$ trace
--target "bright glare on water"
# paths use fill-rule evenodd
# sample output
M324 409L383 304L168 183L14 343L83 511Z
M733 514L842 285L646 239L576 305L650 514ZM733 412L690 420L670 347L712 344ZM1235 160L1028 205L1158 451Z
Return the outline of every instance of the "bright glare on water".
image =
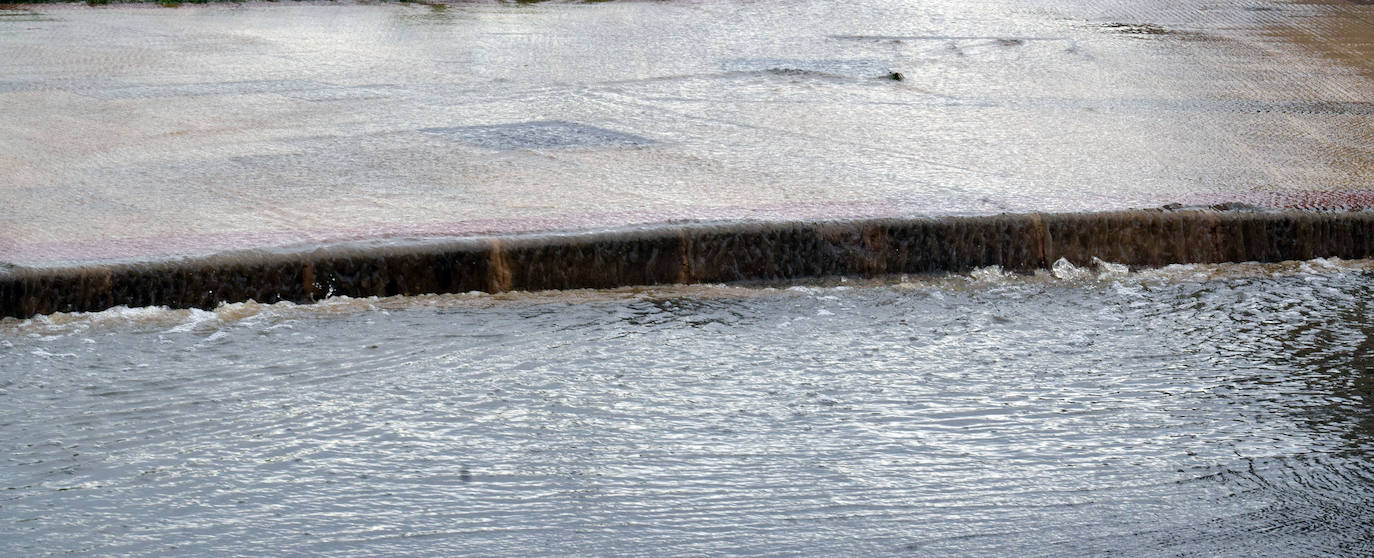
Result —
M213 311L125 310L0 321L0 553L9 557L74 553L136 555L904 555L1367 555L1374 552L1374 316L1374 264L1319 261L1278 266L1178 267L1149 272L1058 268L1056 276L1009 277L989 269L965 276L799 287L679 287L557 294L475 295L332 301L313 306L239 304Z

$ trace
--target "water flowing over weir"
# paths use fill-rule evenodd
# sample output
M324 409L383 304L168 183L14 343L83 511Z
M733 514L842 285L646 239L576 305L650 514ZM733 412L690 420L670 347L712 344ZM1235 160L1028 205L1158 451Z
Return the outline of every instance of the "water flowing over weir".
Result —
M1374 7L1349 2L1056 0L915 2L791 0L784 5L744 2L464 2L452 5L320 4L148 7L23 6L0 11L0 313L14 315L147 304L203 307L245 299L307 301L327 296L608 286L962 270L992 264L1019 270L1093 258L1133 265L1368 255L1365 210L1374 204ZM1232 204L1236 210L1140 210Z
M1082 214L1036 214L962 218L678 226L636 231L457 240L410 247L320 249L294 254L223 255L200 260L49 270L15 270L0 277L0 315L24 317L55 312L96 311L120 305L212 308L220 304L248 300L306 302L336 295L363 297L480 291L493 292L813 278L832 276L874 277L886 274L957 272L993 265L1018 272L1047 267L1060 258L1081 266L1099 260L1139 267L1182 263L1271 262L1328 257L1356 259L1374 256L1374 213L1194 209Z
M662 555L867 556L1374 555L1374 4L1344 0L616 0L309 1L178 6L0 5L0 452L0 556L122 555L658 556Z

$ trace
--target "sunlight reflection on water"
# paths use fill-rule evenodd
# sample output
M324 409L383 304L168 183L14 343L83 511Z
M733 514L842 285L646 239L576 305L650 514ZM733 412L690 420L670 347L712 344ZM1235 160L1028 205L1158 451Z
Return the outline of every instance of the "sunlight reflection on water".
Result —
M986 269L970 275L775 288L714 286L329 301L317 306L232 304L217 311L114 310L98 314L5 321L0 329L0 433L11 461L3 467L5 553L252 554L264 551L409 554L899 554L903 553L1064 555L1192 552L1213 555L1368 553L1374 495L1370 297L1369 263L1317 261L1277 266L1178 266L1158 271L1009 275Z

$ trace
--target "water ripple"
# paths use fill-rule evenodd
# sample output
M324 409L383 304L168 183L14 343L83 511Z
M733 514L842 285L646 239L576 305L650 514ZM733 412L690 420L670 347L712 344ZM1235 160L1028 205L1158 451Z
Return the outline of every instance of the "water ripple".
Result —
M1266 266L1188 266L1171 269L1016 276L985 269L970 275L777 287L701 287L328 301L316 306L233 304L211 312L147 309L44 317L0 325L0 440L8 459L0 469L0 551L10 556L84 552L129 555L293 553L597 555L730 554L1019 554L1033 556L1120 554L1368 554L1374 522L1374 435L1369 263L1315 261Z

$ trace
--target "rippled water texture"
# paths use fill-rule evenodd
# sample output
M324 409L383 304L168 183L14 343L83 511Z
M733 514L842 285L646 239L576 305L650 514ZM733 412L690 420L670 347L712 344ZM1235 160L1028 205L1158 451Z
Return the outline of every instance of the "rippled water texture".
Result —
M702 220L764 220L1095 211L1238 201L1265 206L1374 207L1374 6L1344 1L1214 0L769 0L607 1L603 2L462 2L449 6L284 2L160 7L51 5L0 10L0 262L30 267L205 254L225 250L358 240L524 233Z
M1007 277L995 271L888 283L781 288L717 287L329 301L316 306L240 304L209 312L147 309L0 321L0 555L116 554L659 555L708 554L895 555L1367 555L1374 551L1374 370L1374 275L1369 262L1312 262L1282 266L1178 267L1144 273L1059 267L1055 276Z

